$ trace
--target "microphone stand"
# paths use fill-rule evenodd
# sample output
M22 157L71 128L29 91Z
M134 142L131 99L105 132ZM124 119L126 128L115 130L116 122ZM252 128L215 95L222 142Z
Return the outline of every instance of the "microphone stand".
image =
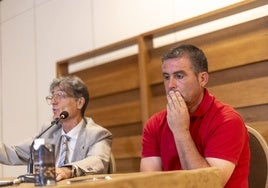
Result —
M53 121L52 121L50 126L48 127L38 135L34 138L30 146L30 157L27 164L27 173L26 175L22 175L17 178L19 179L23 182L28 183L34 183L35 179L34 180L33 168L34 164L33 166L33 157L34 159L33 152L33 147L35 139L38 139L39 138L53 126L57 124L58 124L58 122L63 118L57 118Z

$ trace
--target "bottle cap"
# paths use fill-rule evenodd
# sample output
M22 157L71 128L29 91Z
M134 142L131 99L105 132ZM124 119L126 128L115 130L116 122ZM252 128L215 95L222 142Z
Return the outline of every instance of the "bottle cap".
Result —
M37 138L39 139L35 139L34 142L34 149L37 150L40 146L45 144L45 139L43 138Z

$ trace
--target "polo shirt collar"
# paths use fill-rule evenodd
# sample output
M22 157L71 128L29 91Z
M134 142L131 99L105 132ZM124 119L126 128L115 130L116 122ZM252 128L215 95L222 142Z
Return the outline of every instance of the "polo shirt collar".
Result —
M204 116L204 115L208 110L212 104L214 99L214 96L211 95L205 87L204 94L203 98L196 111L189 116L192 117L200 117Z

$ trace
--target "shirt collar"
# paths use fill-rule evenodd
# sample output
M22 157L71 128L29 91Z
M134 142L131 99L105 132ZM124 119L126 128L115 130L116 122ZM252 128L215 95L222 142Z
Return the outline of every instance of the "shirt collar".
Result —
M62 132L61 130L62 134L62 135L66 135L70 137L71 138L77 139L79 133L82 127L84 120L83 118L75 127L66 134L63 130L62 128Z
M205 87L204 94L203 98L196 111L189 116L194 117L199 117L204 116L204 115L208 110L212 104L212 103L214 100L214 96L210 94L206 88Z

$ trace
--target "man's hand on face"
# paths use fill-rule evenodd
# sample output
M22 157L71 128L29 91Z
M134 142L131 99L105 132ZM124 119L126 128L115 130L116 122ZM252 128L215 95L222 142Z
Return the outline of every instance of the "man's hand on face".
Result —
M170 91L167 96L167 102L168 100L167 107L167 118L168 124L173 133L173 134L177 135L184 132L185 131L189 131L189 127L190 121L188 109L186 104L183 98L179 92L177 91Z

